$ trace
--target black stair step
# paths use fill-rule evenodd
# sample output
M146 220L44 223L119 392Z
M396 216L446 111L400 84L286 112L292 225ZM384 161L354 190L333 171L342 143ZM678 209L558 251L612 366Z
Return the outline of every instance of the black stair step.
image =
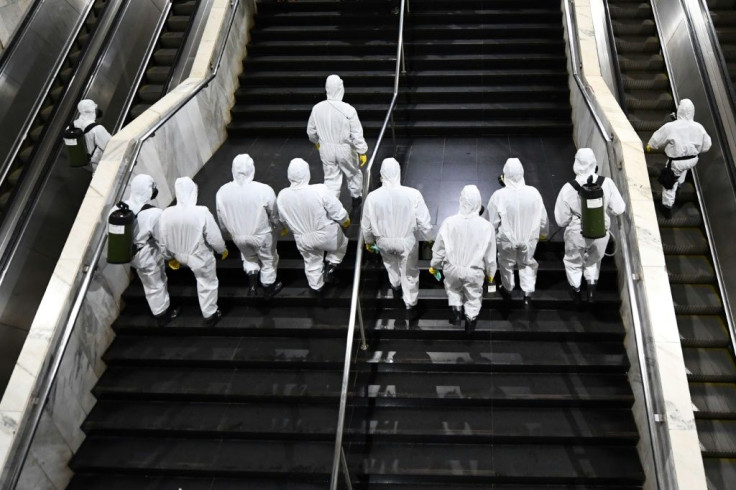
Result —
M730 343L730 338L727 327L723 319L720 315L677 315L677 322L683 346L722 347L727 347Z
M713 284L716 280L715 272L708 257L701 255L666 255L665 258L670 282L681 284L689 283L696 284Z
M673 207L672 213L672 217L668 219L659 214L658 215L658 222L661 227L700 227L702 224L702 217L698 203L686 202Z
M732 420L696 420L699 440L704 457L736 458L736 421Z
M689 384L691 397L693 408L696 418L701 419L711 418L732 419L736 419L736 385L732 383L714 382L705 382L691 381Z
M723 306L717 286L701 284L671 284L672 297L676 313L687 314L721 314Z
M669 254L700 255L709 254L709 249L707 239L700 229L694 228L679 228L661 227L660 232L664 253Z
M147 69L145 75L148 83L153 84L158 84L160 85L165 83L171 70L171 66L152 66Z
M127 475L117 474L88 472L81 474L76 474L67 488L69 490L162 490L166 489L207 490L255 489L260 490L323 490L330 482L284 481L276 479L253 478L244 477L236 478L205 476L200 477L167 475L163 476L145 475ZM614 489L618 490L629 490L627 489ZM563 490L571 490L567 488Z
M127 437L102 436L87 438L75 455L70 466L76 474L102 470L122 474L136 475L147 474L189 476L217 475L222 476L280 476L287 475L286 479L314 478L322 481L330 474L334 441L316 442L198 439Z
M736 382L736 366L728 349L727 348L707 347L683 347L683 353L686 367L688 371L688 378L691 380L719 382L727 381Z
M736 459L730 458L722 458L704 457L703 459L706 475L711 489L712 488L725 489L730 487L733 481L736 481Z
M446 482L451 485L453 481L488 482L498 482L526 484L573 483L625 484L642 484L645 478L635 449L611 446L519 444L465 445L395 443L367 444L363 454L359 453L360 447L352 445L348 460L357 469L357 480L404 482ZM584 470L579 463L581 458L587 461ZM446 454L452 454L453 458L447 458Z

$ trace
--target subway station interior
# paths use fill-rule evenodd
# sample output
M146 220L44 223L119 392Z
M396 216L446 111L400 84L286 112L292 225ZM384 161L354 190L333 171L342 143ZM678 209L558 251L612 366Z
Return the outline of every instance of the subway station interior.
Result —
M736 292L736 0L0 0L0 327L0 420L1 488L29 490L339 490L736 490L736 326L730 291ZM367 145L363 195L381 187L381 161L392 156L401 164L401 184L421 191L435 231L458 211L461 190L475 184L486 207L509 158L523 162L525 183L538 189L549 217L549 232L537 246L538 277L530 303L517 287L508 300L487 284L475 331L450 323L446 288L430 273L431 243L419 242L419 300L411 315L390 283L380 257L366 249L361 213L344 184L339 198L350 218L344 231L350 243L332 284L313 295L293 232L279 234L277 274L284 287L272 299L251 295L240 252L226 234L229 257L217 261L220 320L214 326L204 321L191 269L166 270L169 295L182 312L162 328L150 311L143 286L132 266L108 261L109 217L137 174L150 174L159 192L152 204L164 209L175 204L175 180L190 176L198 187L198 203L215 214L217 190L233 179L232 159L246 152L255 162L255 179L279 192L291 185L286 172L293 158L306 160L313 185L324 181L320 151L306 135L312 106L325 99L325 79L333 73L343 78L346 101L357 110ZM609 240L594 297L572 297L564 263L566 228L557 224L554 212L561 188L575 178L573 163L580 148L593 150L598 171L617 186L627 210L610 218ZM673 157L647 145L654 132L675 118L682 99L689 99L712 144L678 187L673 208L663 208L660 174ZM66 133L85 98L97 103L97 122L111 134L95 169L74 165Z

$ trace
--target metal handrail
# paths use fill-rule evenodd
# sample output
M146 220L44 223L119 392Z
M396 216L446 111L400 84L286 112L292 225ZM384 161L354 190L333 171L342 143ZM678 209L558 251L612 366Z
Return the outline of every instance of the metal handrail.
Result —
M639 305L636 281L641 277L640 273L634 272L633 256L627 240L626 224L630 230L633 226L629 215L623 214L618 217L618 241L622 247L622 257L624 264L625 279L631 308L632 327L636 344L638 365L641 373L642 388L654 463L655 475L657 487L664 490L669 487L667 482L676 481L675 477L666 479L664 475L670 471L662 452L663 447L670 447L669 435L663 428L663 397L660 392L656 398L652 392L654 387L660 386L657 373L649 370L647 351L654 355L654 350L648 348L648 337L643 330L649 325L642 311L643 305ZM622 170L616 161L613 139L604 125L579 73L580 62L576 46L579 41L577 34L577 23L571 5L571 0L564 0L565 16L568 28L573 76L598 129L606 144L610 168L615 169L621 174Z
M347 394L352 356L356 319L359 323L361 339L361 350L367 350L365 332L359 298L359 294L364 241L362 230L359 229L351 301L350 312L345 353L341 392L331 478L330 490L337 490L338 486L340 469L342 468L349 488L352 488L351 481L343 449L343 439L347 402ZM395 74L393 95L364 176L363 196L367 196L371 181L371 172L381 144L389 124L393 127L393 111L397 103L400 77L404 55L403 33L405 13L409 9L408 0L401 0Z
M625 99L624 90L617 47L615 41L615 35L613 29L613 25L608 0L603 0L603 4L605 16L607 37L610 48L614 72L614 77L616 85L616 95L623 111L626 113L625 105L624 103Z
M47 402L76 323L84 300L107 242L106 228L108 223L103 219L98 224L94 233L97 245L87 266L65 322L65 326L53 354L47 357L38 378L39 382L35 388L32 396L33 404L25 423L19 428L17 437L13 447L12 458L6 467L1 485L4 490L13 490L16 486L40 422L44 407ZM127 149L123 158L124 176L118 183L114 193L115 197L108 205L118 202L123 196L131 177L143 144L152 136L215 78L219 70L233 23L241 0L230 0L231 11L226 31L219 41L216 59L210 62L210 75L196 85L189 94L165 112L159 121L150 128Z

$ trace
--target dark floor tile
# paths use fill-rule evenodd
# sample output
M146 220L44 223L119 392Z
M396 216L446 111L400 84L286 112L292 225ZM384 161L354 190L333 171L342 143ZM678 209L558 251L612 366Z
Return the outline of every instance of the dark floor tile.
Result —
M470 182L462 180L463 181L442 181L436 188L431 191L433 196L436 195L438 200L443 201L450 201L459 202L459 198L462 190L466 185L476 184L476 182ZM427 197L426 193L424 197Z
M502 165L510 155L510 150L508 137L504 136L503 137L483 138L478 138L477 149L477 160L479 167L483 165L496 165L499 161Z
M459 180L464 180L469 182L467 183L475 183L478 179L477 165L473 162L455 162L445 161L442 168L442 181Z
M542 143L541 138L537 137L531 137L511 136L509 139L511 157L515 157L520 159L522 163L527 162L537 165L543 165L545 161L544 154L544 149Z
M469 164L477 162L477 138L447 138L445 144L443 162L446 164Z
M410 162L404 176L404 183L407 185L412 186L418 182L439 182L442 178L442 164L436 161L434 162L421 161L417 162Z

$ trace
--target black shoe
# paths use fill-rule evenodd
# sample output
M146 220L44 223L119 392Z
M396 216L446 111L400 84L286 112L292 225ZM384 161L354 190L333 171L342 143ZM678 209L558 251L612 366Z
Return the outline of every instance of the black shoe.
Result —
M594 303L594 298L596 287L596 283L591 283L587 285L587 299L588 303Z
M270 300L283 289L283 284L277 280L272 284L265 286L264 291L264 300Z
M417 305L416 305L409 307L408 305L405 310L405 315L406 321L412 321L417 319L418 317L418 310Z
M360 207L362 203L362 197L355 197L357 198L352 198L351 207L352 210L358 210Z
M532 302L532 298L531 294L529 294L525 293L524 296L523 300L524 302L524 308L528 309L531 308Z
M337 278L335 274L337 268L336 264L327 263L324 268L323 277L325 283L330 284L334 284L337 282Z
M219 322L222 317L222 313L219 309L212 315L204 319L205 326L209 327L213 327Z
M660 206L660 210L663 217L668 220L672 218L672 207L664 206L666 205L662 204Z
M249 287L247 292L247 296L251 297L256 296L257 292L258 278L259 272L252 272L247 274L249 283Z
M569 293L572 300L575 305L579 305L581 301L581 292L579 287L577 288L570 286L569 289Z
M457 326L461 324L463 316L463 311L462 307L457 307L453 306L452 308L451 306L451 311L450 324L455 325Z
M477 323L477 318L472 319L472 320L467 317L465 317L465 333L469 335L473 333L475 330Z
M503 299L505 301L509 301L512 299L512 295L510 291L505 288L502 284L499 284L497 290Z
M171 306L163 313L155 316L157 323L159 327L163 327L169 323L174 319L179 316L181 311L181 307L177 306L175 307Z
M403 298L403 294L402 288L401 286L395 287L391 286L391 289L393 293L393 298L398 300Z

